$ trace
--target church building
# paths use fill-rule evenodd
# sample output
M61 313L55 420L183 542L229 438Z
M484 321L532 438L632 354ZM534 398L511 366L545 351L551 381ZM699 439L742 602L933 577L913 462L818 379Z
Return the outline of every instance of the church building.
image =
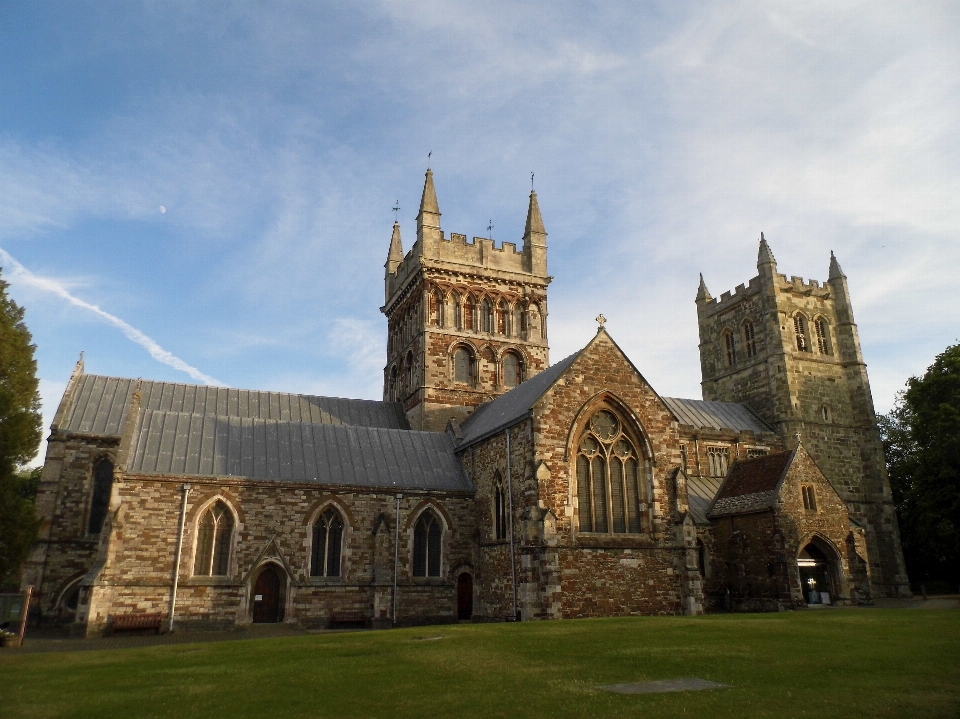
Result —
M701 277L697 296L703 400L660 397L598 319L597 332L578 352L549 363L547 235L535 192L531 192L522 245L444 232L432 172L427 170L413 247L404 253L400 226L395 222L386 262L384 311L389 325L382 402L126 379L87 374L79 361L52 423L37 505L44 524L22 578L34 588L34 618L93 637L115 624L153 617L166 629L224 628L255 622L288 622L312 628L361 623L375 627L460 621L503 621L648 614L696 614L717 609L773 611L816 604L860 603L909 592L874 410L845 276L832 255L825 284L779 274L771 249L761 235L757 277L714 300Z

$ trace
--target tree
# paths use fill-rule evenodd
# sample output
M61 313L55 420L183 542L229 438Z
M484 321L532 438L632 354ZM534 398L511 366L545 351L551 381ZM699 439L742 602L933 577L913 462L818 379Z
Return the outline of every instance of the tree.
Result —
M960 344L949 347L938 356L922 377L911 377L907 382L907 389L899 394L894 408L889 414L880 418L880 427L886 453L888 472L901 531L901 537L908 573L915 584L942 581L954 588L960 579Z
M41 420L36 361L34 357L35 346L30 333L23 321L25 311L7 296L8 284L2 280L0 272L0 585L14 582L36 536L38 521L32 499L23 496L25 481L21 473L22 466L35 456L41 437Z

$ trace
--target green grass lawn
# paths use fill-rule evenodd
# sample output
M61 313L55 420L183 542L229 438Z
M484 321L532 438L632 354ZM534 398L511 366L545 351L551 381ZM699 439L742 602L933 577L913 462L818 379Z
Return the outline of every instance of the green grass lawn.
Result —
M0 716L7 717L300 717L642 717L843 717L957 717L960 713L960 615L957 611L872 609L811 611L780 614L629 618L485 625L462 625L102 651L0 656ZM670 694L623 696L597 690L597 685L695 676L729 684L731 688Z

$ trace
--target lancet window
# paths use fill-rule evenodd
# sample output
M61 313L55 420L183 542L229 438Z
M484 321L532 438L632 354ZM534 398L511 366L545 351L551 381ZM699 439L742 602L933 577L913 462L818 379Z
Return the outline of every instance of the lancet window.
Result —
M733 332L728 329L724 334L724 342L726 354L727 365L732 366L736 364L737 358L735 336Z
M495 539L502 540L507 538L507 513L508 509L506 492L503 480L499 472L496 472L494 479L494 503L493 507L494 515L494 531Z
M503 380L504 386L511 388L516 386L522 382L522 363L518 355L513 352L507 352L503 355L502 364Z
M481 304L481 331L485 333L492 333L494 329L494 321L492 305L488 298L484 298Z
M230 550L234 525L233 515L222 500L217 500L204 514L199 523L194 568L194 574L198 576L225 576L228 572Z
M459 346L455 351L453 357L453 361L454 381L472 385L474 373L473 371L474 361L472 353L465 346Z
M311 562L311 576L339 577L341 573L341 560L344 523L339 512L334 507L328 507L318 518L313 527Z
M729 449L724 447L709 447L707 450L707 457L710 476L715 477L722 477L726 476L729 465L729 458L730 456Z
M640 504L640 470L639 455L632 441L624 432L622 422L613 412L603 409L593 415L579 439L576 462L579 527L581 532L616 533L638 533L642 532Z
M475 302L472 296L468 295L464 303L463 310L463 328L471 331L475 329Z
M439 577L441 566L442 527L439 520L433 511L426 509L417 521L414 532L413 573L414 577Z
M114 467L113 462L109 459L104 457L95 466L93 476L93 488L88 521L88 534L100 534L108 511L112 490Z
M746 351L747 357L750 358L757 356L757 347L754 324L748 320L743 323L744 344Z
M821 317L817 317L814 322L814 327L816 335L818 348L819 353L826 355L832 354L830 342L829 329L827 322Z
M510 316L509 308L507 304L504 300L500 300L497 306L496 319L496 332L504 336L510 334L509 330Z
M812 350L809 338L808 325L807 319L803 314L799 313L794 316L794 327L797 350L803 352L811 352Z

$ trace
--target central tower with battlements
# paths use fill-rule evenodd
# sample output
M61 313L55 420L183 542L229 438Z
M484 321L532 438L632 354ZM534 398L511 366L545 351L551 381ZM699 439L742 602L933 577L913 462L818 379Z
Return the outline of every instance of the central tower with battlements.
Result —
M471 243L462 234L443 235L432 171L428 168L417 223L417 239L410 251L404 254L399 223L395 222L385 269L385 304L381 309L388 319L387 362L384 371L384 400L402 402L412 428L442 432L451 418L462 421L480 404L503 393L549 366L547 331L547 238L535 191L530 194L522 248L505 241L499 249L492 239L475 237Z
M796 447L797 436L847 504L851 516L867 528L873 587L888 596L910 595L870 385L853 314L847 279L832 253L826 283L779 274L772 251L761 234L756 277L714 300L702 278L696 298L699 325L703 399L743 403L778 431L787 448Z

